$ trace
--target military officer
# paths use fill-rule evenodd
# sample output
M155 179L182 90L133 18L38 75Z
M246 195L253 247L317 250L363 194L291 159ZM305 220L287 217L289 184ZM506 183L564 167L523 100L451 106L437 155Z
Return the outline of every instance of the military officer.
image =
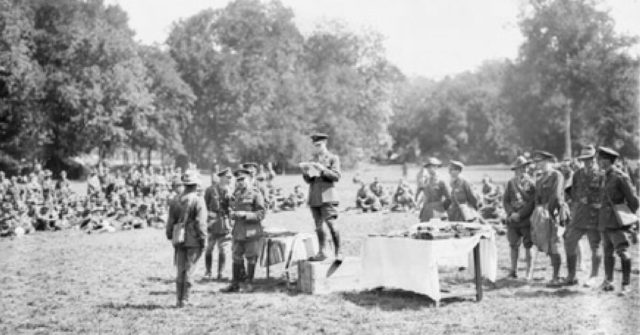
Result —
M171 241L173 237L174 225L181 224L185 224L185 235L184 242L180 245L174 246L175 250L175 264L177 268L176 286L177 292L177 307L182 307L190 304L190 290L193 283L192 275L199 259L205 246L207 230L207 210L203 198L197 195L198 176L196 171L192 170L187 170L183 176L182 181L184 185L184 192L170 204L168 221L166 227L166 236Z
M236 292L240 290L241 281L246 280L245 291L249 292L253 291L252 283L259 254L259 242L263 232L262 221L265 217L266 211L262 194L255 186L253 181L251 171L244 169L240 169L234 172L236 179L236 187L231 204L231 210L229 214L230 219L234 221L232 232L232 254L233 262L232 283L222 292ZM247 263L246 273L244 262L246 257Z
M553 270L553 276L548 286L555 287L563 284L559 278L559 271L561 264L561 256L559 252L560 241L559 228L568 218L568 211L566 207L564 196L564 182L562 173L552 167L555 161L555 156L547 151L539 151L534 152L533 157L540 175L536 182L535 191L535 209L531 219L532 233L532 239L535 245L542 251L549 255Z
M629 176L614 166L619 154L608 147L598 147L598 162L604 173L604 178L601 191L601 205L598 215L598 228L602 234L604 258L605 279L601 287L605 291L613 291L613 277L615 261L614 252L618 255L621 261L622 273L621 295L626 294L630 283L631 261L629 249L631 242L631 227L622 225L618 220L615 213L614 205L626 204L634 214L639 208L639 201Z
M222 274L225 267L227 251L229 247L231 239L231 223L229 219L229 208L232 195L231 184L231 180L233 177L231 170L227 168L219 172L215 173L215 183L212 177L212 185L206 189L204 197L208 212L208 238L207 247L205 251L205 278L211 278L211 271L213 256L213 251L216 246L218 247L218 264L217 279L222 280Z
M526 279L531 281L533 272L533 259L536 254L532 254L531 248L533 244L531 234L530 219L534 206L535 184L533 180L527 173L527 166L531 163L523 156L519 156L512 165L511 169L516 175L508 181L503 198L503 203L507 217L506 221L507 227L507 238L510 246L511 268L509 277L513 278L517 278L517 264L520 245L524 245L526 256Z
M309 186L309 196L308 201L314 221L319 244L319 253L309 259L313 261L321 261L326 259L325 249L326 245L326 236L323 227L325 223L329 229L334 245L335 256L337 261L342 261L342 256L340 249L340 237L335 222L338 217L337 207L338 205L338 199L334 189L335 183L339 181L341 177L339 157L329 152L327 148L328 135L321 133L317 133L310 136L314 147L314 153L311 162L315 171L319 173L318 175L312 174L309 167L303 168L303 178Z
M451 177L450 184L451 194L450 192L451 205L448 209L448 219L451 221L472 221L478 219L477 206L478 208L478 200L471 188L470 183L460 176L461 173L465 165L461 161L452 160L449 165L449 172Z
M254 162L242 163L241 167L251 172L251 178L253 182L254 187L258 189L261 193L263 197L265 208L270 208L270 201L269 192L266 185L264 174L261 175L260 169L260 165Z
M601 260L600 249L601 235L597 229L598 217L598 212L601 205L600 188L603 176L596 163L596 149L591 145L583 148L578 159L583 163L583 167L576 171L572 177L571 187L569 193L571 199L572 215L571 223L566 228L564 236L564 243L566 255L568 275L565 284L569 286L577 284L576 274L578 251L578 244L581 238L586 234L587 236L592 254L591 259L592 263L590 279L587 281L586 286L594 286Z
M446 211L451 203L450 196L449 186L438 176L437 169L442 163L436 158L433 157L428 159L424 166L427 171L427 176L422 183L422 187L418 188L416 195L416 203L419 203L420 197L423 193L423 204L420 213L420 222L426 222L433 218L440 218L446 216Z

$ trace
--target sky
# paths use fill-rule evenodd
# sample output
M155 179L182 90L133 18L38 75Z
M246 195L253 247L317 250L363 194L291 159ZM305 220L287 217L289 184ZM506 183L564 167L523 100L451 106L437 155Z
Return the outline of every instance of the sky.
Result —
M486 60L507 58L514 59L523 40L517 25L518 15L523 0L280 0L287 6L293 9L296 23L303 34L309 34L317 25L330 20L340 19L355 31L372 29L384 35L387 58L409 76L419 75L436 79L477 68ZM190 16L204 9L224 7L230 0L105 0L109 4L118 4L129 14L129 25L136 33L136 39L146 44L163 44L174 22ZM619 32L640 35L640 0L607 0L602 4L610 10Z

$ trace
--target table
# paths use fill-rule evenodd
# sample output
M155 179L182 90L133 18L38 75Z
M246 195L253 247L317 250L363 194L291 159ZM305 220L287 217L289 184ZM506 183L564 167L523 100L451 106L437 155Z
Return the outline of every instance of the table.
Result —
M491 281L495 281L497 273L497 252L495 232L491 231L484 231L476 235L469 237L438 240L422 240L403 237L388 237L382 236L368 237L363 245L362 282L363 288L389 287L402 289L426 295L435 300L437 305L443 297L440 288L438 266L454 263L459 265L460 257L467 257L469 261L469 269L474 273L476 290L475 289L476 300L480 301L483 296L482 281L483 276Z
M305 260L314 255L318 251L317 242L313 239L313 235L304 233L299 233L286 231L266 232L263 236L260 257L260 262L266 269L266 278L270 279L270 267L273 265L272 260L269 256L275 243L281 243L284 247L283 253L281 259L285 264L285 271L288 271L289 267L295 262L299 260Z

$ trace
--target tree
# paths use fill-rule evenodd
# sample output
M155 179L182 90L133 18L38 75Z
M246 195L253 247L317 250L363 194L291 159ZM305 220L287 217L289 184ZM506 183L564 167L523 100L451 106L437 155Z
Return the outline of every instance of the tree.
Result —
M147 84L153 100L152 107L139 121L138 126L133 128L129 137L130 145L135 148L145 148L150 152L155 149L176 156L186 154L181 134L188 133L192 115L192 108L195 97L190 87L182 79L177 71L177 65L168 53L154 46L140 46L139 53L145 65L147 74Z
M571 157L571 146L588 141L612 145L617 141L637 143L637 122L627 122L637 118L637 86L638 61L627 54L629 49L638 39L615 33L613 20L607 12L598 8L598 3L593 0L532 0L528 12L524 13L520 26L526 40L521 47L512 89L510 95L518 107L516 111L516 122L523 129L532 124L539 124L541 129L530 129L527 135L528 143L538 147L550 149L559 154L560 148L552 143L564 143L563 152L566 157ZM637 155L637 149L631 151L631 146L625 145L627 153ZM613 126L620 126L623 131L617 135Z

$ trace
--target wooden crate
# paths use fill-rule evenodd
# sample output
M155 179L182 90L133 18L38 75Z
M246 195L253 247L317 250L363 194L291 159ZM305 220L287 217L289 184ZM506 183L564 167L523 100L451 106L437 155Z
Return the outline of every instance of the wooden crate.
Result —
M351 257L346 257L341 264L329 278L327 275L334 262L332 258L321 262L300 261L298 264L298 274L297 287L299 292L310 294L326 294L334 292L349 291L359 289L360 276L361 272L361 258Z

